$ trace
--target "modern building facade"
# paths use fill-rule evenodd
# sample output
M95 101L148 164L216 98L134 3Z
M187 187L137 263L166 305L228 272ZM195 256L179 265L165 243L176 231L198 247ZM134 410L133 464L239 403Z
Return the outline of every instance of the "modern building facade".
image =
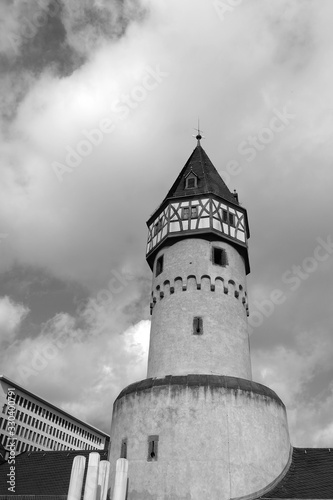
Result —
M252 381L247 318L248 314L246 276L250 270L248 251L249 228L246 210L240 204L236 193L231 193L201 146L199 133L196 147L162 203L148 221L147 261L153 273L150 305L152 316L147 378L124 389L114 403L111 436L110 462L112 471L119 457L128 459L128 500L221 500L233 498L255 498L268 492L285 474L291 462L292 456L285 406L271 389Z
M27 451L52 450L101 450L108 449L109 441L109 435L84 422L26 389L4 376L0 376L0 443L5 449L9 450L15 440L15 454Z

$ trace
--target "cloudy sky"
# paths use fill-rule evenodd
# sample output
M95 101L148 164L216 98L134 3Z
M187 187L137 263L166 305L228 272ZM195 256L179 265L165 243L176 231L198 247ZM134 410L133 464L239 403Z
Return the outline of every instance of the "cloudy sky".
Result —
M333 110L332 85L333 35L332 28L333 4L332 0L91 0L1 0L0 8L1 145L0 150L0 371L64 409L109 432L113 399L125 385L145 377L150 324L149 315L150 271L145 261L146 221L165 196L195 146L193 134L199 116L205 138L202 145L231 190L236 189L249 215L251 273L248 280L253 378L275 390L287 405L292 443L297 446L333 446L333 338L333 251L332 202Z

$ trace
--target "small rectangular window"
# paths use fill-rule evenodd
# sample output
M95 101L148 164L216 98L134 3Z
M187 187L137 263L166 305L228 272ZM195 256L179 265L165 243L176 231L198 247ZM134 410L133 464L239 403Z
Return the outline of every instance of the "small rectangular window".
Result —
M212 259L214 264L219 265L223 267L225 267L228 263L226 251L223 249L215 247L214 246L212 250L213 252Z
M193 334L196 335L202 335L203 333L203 321L202 317L194 317L193 320Z
M228 210L222 209L222 219L223 223L230 224L231 226L235 226L235 214L227 211Z
M162 229L162 219L160 218L154 225L154 236L156 236L158 232Z
M191 209L191 216L192 220L193 218L197 218L198 216L198 206L192 206Z
M147 461L157 461L158 457L158 442L159 438L157 435L153 435L148 437L148 454Z
M124 458L127 459L127 438L124 438L121 443L121 447L120 458Z
M156 276L157 276L163 272L163 270L164 256L162 255L157 259L156 266Z
M185 220L189 219L189 207L183 207L182 210L182 219Z

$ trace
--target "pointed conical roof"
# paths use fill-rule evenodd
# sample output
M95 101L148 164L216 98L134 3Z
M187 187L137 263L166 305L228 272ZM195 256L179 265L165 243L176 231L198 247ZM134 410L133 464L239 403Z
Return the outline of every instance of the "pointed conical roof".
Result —
M198 144L192 153L164 200L186 196L213 193L226 200L234 204L239 204L237 198L229 189L221 177L198 140ZM197 176L197 188L185 189L185 179L191 172Z

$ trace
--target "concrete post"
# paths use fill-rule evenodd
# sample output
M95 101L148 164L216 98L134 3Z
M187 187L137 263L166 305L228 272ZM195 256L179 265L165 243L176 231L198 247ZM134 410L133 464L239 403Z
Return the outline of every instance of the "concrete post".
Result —
M80 500L81 496L86 459L84 456L79 456L79 455L74 458L72 466L70 481L67 498L67 500Z
M114 487L113 496L113 500L125 500L126 498L127 485L128 469L128 460L123 458L118 458L116 465L116 471Z
M97 492L98 477L99 469L100 456L98 452L93 452L89 454L89 458L87 472L85 487L84 492L84 500L96 500Z
M102 460L99 465L98 484L97 496L96 500L106 500L108 489L109 484L110 466L110 462L106 460Z

